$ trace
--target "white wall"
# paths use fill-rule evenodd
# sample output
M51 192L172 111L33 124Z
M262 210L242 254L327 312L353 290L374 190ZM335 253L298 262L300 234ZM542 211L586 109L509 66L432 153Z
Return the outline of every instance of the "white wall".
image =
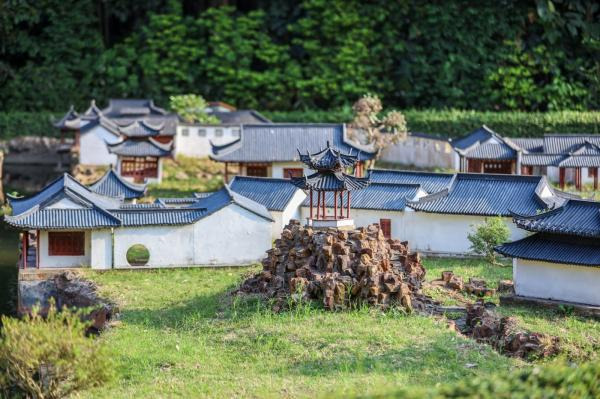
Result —
M91 231L91 259L90 264L93 269L110 269L112 266L112 235L111 230L105 229L107 230L97 230Z
M265 257L265 251L271 248L271 237L272 231L271 222L237 205L232 204L199 221L194 225L195 245L195 263L202 265L242 265L257 262Z
M106 143L115 143L121 140L119 138L100 125L97 125L89 130L80 134L79 163L85 165L116 165L117 159L117 155L109 153Z
M405 240L405 229L404 212L400 211L387 211L351 208L350 212L350 216L354 221L354 225L357 227L365 227L374 223L379 223L380 219L391 219L391 230L392 238L401 240ZM301 222L304 224L310 216L310 207L303 206L301 210L302 216ZM333 215L334 209L332 208L325 208L328 215Z
M444 141L408 135L406 139L388 147L382 152L382 160L386 162L395 163L401 165L409 165L424 168L442 168L449 169L454 167L454 151L449 143Z
M239 138L240 126L236 125L178 125L175 138L174 154L201 158L208 157L211 153L211 140L214 144L221 145L229 143ZM216 129L221 129L224 134L220 137L216 137ZM199 135L200 130L205 130L207 135L203 136ZM184 135L186 129L188 135Z
M557 167L548 166L546 174L548 180L554 183L559 183L560 177L559 172L559 168ZM574 184L575 180L575 168L565 168L565 181L568 183ZM583 184L593 183L593 177L588 177L588 168L581 168L582 180Z
M39 246L40 244L39 252L40 260L39 262L40 268L70 268L86 266L90 266L91 231L85 231L85 239L84 256L50 256L49 252L48 231L39 231ZM76 230L68 230L72 232Z
M455 254L457 255L469 253L471 244L467 237L472 230L472 225L483 223L487 217L481 216L476 216L441 214L421 212L416 212L408 208L405 211L404 219L405 227L403 240L408 240L411 249L423 252L428 252L442 254ZM503 218L507 224L511 232L510 240L512 241L520 239L526 236L527 232L518 228L512 221L512 218Z
M600 268L560 264L520 259L513 259L513 279L515 283L515 291L517 295L529 297L575 302L593 305L600 305Z
M284 168L298 168L303 169L305 175L311 174L315 172L306 167L303 163L299 162L274 162L271 167L269 177L278 178L287 178L290 176L284 176Z
M115 229L114 236L114 264L115 268L127 268L131 267L127 261L126 254L129 248L135 244L142 244L147 248L150 254L149 260L146 267L157 267L180 266L194 265L194 247L195 243L194 236L194 225L185 225L183 226L163 226L129 227Z

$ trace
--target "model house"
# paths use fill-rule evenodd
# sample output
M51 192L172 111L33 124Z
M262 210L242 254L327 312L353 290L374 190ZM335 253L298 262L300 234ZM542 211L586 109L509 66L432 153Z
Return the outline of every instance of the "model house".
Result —
M589 201L570 199L558 208L545 212L528 216L516 215L514 219L517 226L533 234L519 240L504 244L496 248L497 252L513 259L513 277L515 284L515 292L518 296L573 302L600 306L600 244L600 203Z
M541 138L507 138L501 136L487 127L483 126L465 137L452 141L456 153L455 160L455 168L461 171L479 173L498 173L532 175L546 175L551 181L559 184L563 188L567 182L573 183L579 191L584 183L591 183L596 190L598 186L598 167L600 167L600 138L596 135L566 134L548 134Z
M429 194L439 192L448 186L452 181L455 174L447 173L421 172L419 171L394 170L382 169L371 169L368 171L371 183L386 183L396 185L419 185L423 191Z
M375 155L369 148L351 141L348 137L345 124L259 124L257 125L243 125L240 132L240 138L228 144L222 145L213 145L211 158L224 164L226 180L230 179L229 167L232 163L239 168L239 175L247 176L280 178L299 177L310 170L301 162L299 150L302 154L318 152L326 147L328 142L335 148L345 154L352 153L357 156L357 167L358 175L362 175L365 161L373 159Z
M513 213L532 214L549 210L561 205L566 199L556 194L544 176L520 176L496 174L473 174L457 173L448 186L441 191L421 197L416 201L409 201L406 206L415 212L407 212L405 219L407 227L404 239L409 241L413 249L423 252L441 254L466 254L471 252L468 237L474 225L482 223L489 217L501 216L507 223L513 240L524 237L526 233L512 222Z
M92 101L90 106L81 116L72 109L54 125L61 129L61 136L73 135L73 148L78 154L80 164L94 166L116 166L117 171L121 176L137 182L147 179L151 181L160 181L161 175L160 158L171 156L172 147L178 120L177 116L154 105L153 100L141 99L110 99L108 107L101 109Z
M175 139L175 155L182 155L201 158L210 156L212 152L212 144L219 146L230 143L240 138L241 126L245 124L255 124L270 123L270 121L256 111L252 110L227 110L222 107L218 107L215 111L211 107L209 113L219 118L219 124L209 124L180 122L177 127L177 131Z
M279 238L284 227L288 224L291 219L301 220L300 206L307 197L304 191L291 184L289 179L282 179L257 177L235 176L230 184L231 190L264 206L268 209L275 222L272 225L272 239Z
M65 174L32 197L10 199L11 214L5 216L5 222L25 232L22 247L22 267L57 268L90 267L96 269L154 267L171 267L201 265L234 265L247 264L259 261L271 246L271 226L273 220L265 207L232 191L227 187L198 200L190 206L171 208L158 204L128 204L118 198L101 195L82 185L69 175Z

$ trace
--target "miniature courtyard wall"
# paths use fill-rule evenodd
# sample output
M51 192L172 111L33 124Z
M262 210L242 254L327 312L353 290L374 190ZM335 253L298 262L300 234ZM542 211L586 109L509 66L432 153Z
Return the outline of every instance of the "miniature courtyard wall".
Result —
M600 268L586 266L570 265L520 259L514 258L513 263L513 279L515 283L515 293L520 296L565 301L594 305L600 306Z
M211 142L217 145L223 145L229 143L238 139L240 134L240 125L210 125L188 124L178 124L175 139L174 154L188 156L188 157L205 158L212 154L212 149ZM216 134L216 129L221 129L223 133L219 138ZM205 134L200 136L200 130L204 130ZM187 135L183 134L187 128Z
M428 137L420 135L408 135L405 140L401 140L399 143L389 146L383 151L381 159L383 161L402 165L413 166L421 168L439 168L450 169L454 167L454 151L450 143L446 140L434 137Z
M263 256L265 251L271 247L271 222L237 205L232 204L206 217L191 225L177 226L155 226L123 228L115 229L114 236L114 268L170 267L200 265L242 265L258 262ZM126 257L128 249L135 244L142 244L148 249L150 256L148 263L144 266L130 266Z
M401 239L410 241L411 250L425 253L440 254L460 255L469 253L471 244L467 237L473 230L473 225L484 223L487 217L486 216L443 214L437 213L417 212L407 208L403 219L404 233ZM518 240L527 236L527 232L518 228L509 217L502 217L510 231L510 241Z
M283 211L277 211L271 210L270 213L274 220L272 227L272 233L271 235L273 240L279 238L285 226L287 226L292 219L299 220L305 220L300 206L307 196L303 191L298 189Z
M117 161L117 155L109 153L107 143L112 144L119 141L119 137L110 132L100 125L97 125L89 130L81 133L80 138L79 163L85 165L116 165Z

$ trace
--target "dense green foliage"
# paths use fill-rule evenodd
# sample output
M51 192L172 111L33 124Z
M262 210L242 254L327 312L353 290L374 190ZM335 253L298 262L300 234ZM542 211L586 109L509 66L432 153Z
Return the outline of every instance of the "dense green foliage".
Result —
M522 398L535 399L552 398L556 399L587 398L591 399L600 397L600 362L596 361L577 366L570 366L562 364L547 365L543 367L537 367L509 374L490 376L483 378L466 379L442 388L436 392L425 397L440 399L460 398L495 399ZM398 398L423 397L422 395L411 395L399 394Z
M66 311L58 312L52 305L46 318L42 317L36 312L31 316L20 319L11 318L3 316L0 340L0 396L5 397L9 395L45 399L62 398L75 391L100 385L109 380L113 372L113 364L105 343L85 335L87 325L80 320L81 313Z
M152 97L164 107L169 96L184 93L200 93L208 99L226 101L239 107L266 110L333 109L349 105L367 91L379 95L390 108L443 108L538 111L600 108L600 7L595 0L507 0L465 3L459 0L441 2L330 0L270 0L193 2L186 0L114 0L99 2L91 0L4 1L0 5L0 110L65 110L71 102L82 110L93 96L102 104L110 97Z
M189 123L219 123L219 119L213 115L207 114L205 110L208 105L204 98L198 95L192 94L188 94L184 95L175 95L170 97L170 109L181 117L185 121Z
M446 137L460 137L485 124L501 134L510 137L539 137L546 133L600 133L600 112L583 112L567 111L540 113L512 112L489 112L450 110L402 110L406 119L409 131L432 133ZM50 122L61 117L62 113L34 112L0 112L0 139L12 138L17 136L30 135L49 136L58 134L58 130L53 128ZM284 111L261 112L274 122L300 122L331 123L350 122L352 118L352 110L348 107L332 111Z

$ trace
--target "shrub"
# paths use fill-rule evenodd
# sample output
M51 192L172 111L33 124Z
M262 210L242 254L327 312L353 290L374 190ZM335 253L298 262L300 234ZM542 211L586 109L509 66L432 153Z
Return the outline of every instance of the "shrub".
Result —
M81 313L68 311L57 312L55 306L51 305L46 318L42 317L37 310L30 316L20 319L2 317L3 330L0 339L0 386L7 392L19 393L24 396L42 399L47 398L62 398L75 391L92 386L96 386L110 378L113 370L111 357L107 354L107 349L101 340L85 336L86 324L80 320Z
M497 216L492 218L486 218L484 223L472 226L472 232L468 234L468 238L471 243L471 249L477 254L485 256L490 263L496 263L494 248L508 240L510 236L510 231L508 227L501 217Z

